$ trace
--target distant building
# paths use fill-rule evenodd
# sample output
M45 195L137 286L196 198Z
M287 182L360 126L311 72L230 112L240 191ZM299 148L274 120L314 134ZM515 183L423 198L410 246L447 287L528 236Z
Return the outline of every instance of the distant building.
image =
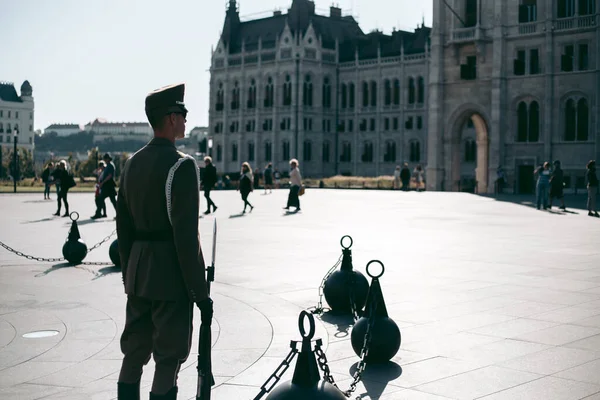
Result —
M52 124L43 131L45 135L52 133L56 133L57 137L64 137L79 133L83 130L81 126L77 124Z
M0 82L0 145L4 147L13 146L13 135L16 129L18 132L18 146L30 150L34 150L34 100L32 96L32 88L29 82L25 81L21 86L21 96L18 95L13 83Z
M99 118L85 125L85 131L92 132L94 137L94 144L106 141L126 141L130 140L139 141L147 141L151 139L153 135L153 131L149 123L145 122L109 122Z
M208 127L194 127L189 133L186 138L176 143L179 150L185 153L194 156L198 160L200 160L208 154L209 150L208 142L209 144L208 133Z

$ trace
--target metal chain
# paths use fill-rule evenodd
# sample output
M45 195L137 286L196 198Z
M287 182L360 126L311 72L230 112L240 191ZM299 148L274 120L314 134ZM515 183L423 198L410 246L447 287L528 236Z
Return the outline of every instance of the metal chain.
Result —
M336 270L342 262L343 255L338 260L330 270L326 274L323 278L321 283L318 289L319 296L319 300L317 306L309 309L312 314L322 314L325 310L324 306L323 308L324 287L327 280Z
M367 366L366 361L369 351L372 339L372 333L376 318L377 303L376 299L372 299L370 311L370 316L364 338L363 345L360 354L361 361L358 363L357 368L353 376L353 380L348 390L342 393L349 398L356 391L356 387L362 379L362 376ZM317 358L317 362L320 368L323 372L323 379L339 389L331 373L326 355L322 348L322 340L318 339L316 342L315 351ZM355 399L360 400L360 395Z
M66 261L65 257L59 258L48 258L31 256L14 249L11 247L0 241L0 246L12 253L18 256L34 261L51 263L52 262L59 262ZM110 240L116 233L115 229L110 235L106 237L101 241L96 244L87 251L87 254L94 250L98 248L103 244ZM95 265L100 266L109 265L113 265L113 263L103 262L84 262L81 264L88 265Z
M116 228L112 233L93 246L87 251L89 253L98 248L105 243L111 239L117 233Z
M357 322L360 317L358 313L358 311L356 307L356 302L354 294L354 291L356 279L355 275L353 272L348 274L349 301L351 313L353 317L355 323Z
M375 296L372 299L370 310L370 314L361 352L359 356L361 360L358 364L355 372L353 375L353 381L350 385L349 389L343 393L349 398L356 389L356 387L361 380L367 365L366 363L366 359L368 356L372 339L372 334L374 326L376 320L377 300Z
M291 347L290 352L282 362L265 382L261 387L261 390L253 400L259 400L267 394L272 391L274 387L288 369L291 363L298 353L297 346L298 342L292 341L290 345Z

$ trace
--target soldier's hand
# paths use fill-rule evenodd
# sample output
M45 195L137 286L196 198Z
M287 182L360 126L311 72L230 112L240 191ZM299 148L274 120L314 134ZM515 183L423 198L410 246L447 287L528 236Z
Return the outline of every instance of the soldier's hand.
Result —
M197 303L196 304L200 310L201 314L201 321L204 323L208 323L211 321L213 314L213 302L211 298L207 296L207 298Z

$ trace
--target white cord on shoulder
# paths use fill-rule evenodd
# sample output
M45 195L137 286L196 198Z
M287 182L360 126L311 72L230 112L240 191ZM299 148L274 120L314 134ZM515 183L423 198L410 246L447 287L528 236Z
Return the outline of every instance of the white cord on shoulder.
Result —
M165 189L167 209L168 217L171 224L172 224L171 212L172 208L172 186L175 173L184 161L189 160L193 162L196 173L197 179L196 185L196 190L199 190L200 180L199 170L195 159L189 155L185 155L185 156L179 159L171 168L168 175L166 182Z

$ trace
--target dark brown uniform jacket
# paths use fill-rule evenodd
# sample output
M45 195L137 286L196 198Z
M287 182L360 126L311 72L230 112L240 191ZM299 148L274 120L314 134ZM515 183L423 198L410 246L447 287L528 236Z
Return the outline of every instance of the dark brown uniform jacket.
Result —
M171 195L171 224L168 217L165 185L171 168L185 155L177 151L173 143L167 139L155 138L126 162L122 173L117 204L117 231L125 292L129 295L133 295L153 300L173 301L188 297L190 301L197 302L206 298L205 266L201 250L198 230L199 212L199 187L196 163L192 160L186 160L177 169L172 182ZM136 240L136 232L168 232L172 230L173 239L158 241Z

